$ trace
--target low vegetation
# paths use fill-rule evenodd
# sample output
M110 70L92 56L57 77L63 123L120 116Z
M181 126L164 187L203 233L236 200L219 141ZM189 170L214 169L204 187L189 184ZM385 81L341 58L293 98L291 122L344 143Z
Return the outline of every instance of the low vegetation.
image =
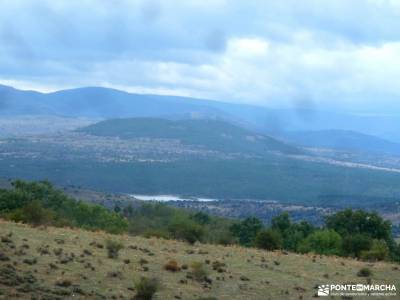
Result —
M123 244L117 241L113 240L107 240L106 242L106 246L108 253L108 257L111 258L118 258L119 252L122 248L123 250Z
M226 246L196 243L192 245L186 242L137 236L108 234L101 231L88 231L77 228L60 228L49 226L33 226L0 220L0 299L130 299L163 299L167 300L182 299L186 300L211 299L216 300L312 299L317 291L315 286L329 282L346 283L364 283L395 284L400 287L400 270L398 265L386 262L366 262L342 257L307 254L298 254L241 247L236 245ZM108 239L124 245L117 258L109 258L106 246ZM166 269L164 265L176 266L169 261L175 261L181 269L174 272ZM371 271L360 271L366 268Z
M0 189L0 216L6 219L31 224L35 226L44 225L76 227L92 230L103 230L110 233L123 233L168 239L181 240L193 245L197 242L226 245L239 244L246 247L255 247L266 250L282 250L301 253L311 253L354 257L370 261L387 260L400 261L400 246L393 239L391 223L382 219L378 214L360 210L354 211L350 209L342 211L326 217L324 226L316 227L305 221L297 223L292 222L288 213L283 213L273 218L270 225L266 226L257 218L251 217L241 221L237 221L211 216L202 212L193 212L160 204L144 204L137 207L127 206L123 208L115 207L114 212L99 205L90 204L70 198L47 182L34 182L14 181L11 189ZM110 258L117 258L122 245L112 239L105 243Z
M161 204L146 204L136 207L115 207L114 211L70 198L47 182L32 182L14 181L10 189L0 190L0 216L8 221L0 221L0 299L32 298L37 299L138 299L256 299L309 299L316 294L314 287L327 279L333 282L385 282L393 284L400 276L398 267L382 261L399 260L399 245L393 240L390 223L374 213L346 210L327 217L324 227L316 227L304 221L299 223L292 222L287 213L276 216L268 227L255 217L239 221L214 217L204 213L169 207ZM373 263L342 258L338 256L356 257ZM10 221L15 221L29 225L18 224Z
M139 207L133 208L129 206L121 210L121 214L128 220L128 232L133 235L141 235L149 237L155 237L180 240L193 244L198 241L205 243L222 244L228 245L236 243L236 240L229 228L236 222L231 220L217 217L213 217L202 212L193 212L182 209L170 207L164 204L143 204Z
M153 299L154 294L156 293L159 288L159 284L158 279L154 278L141 277L136 283L135 281L135 286L136 294L133 299L138 300L149 300Z
M45 181L39 182L28 182L17 180L12 183L12 190L0 189L0 212L2 216L13 221L29 223L35 225L46 225L61 226L78 227L91 230L103 230L112 233L121 233L126 231L128 227L128 222L123 217L116 213L112 212L101 206L90 204L70 198L60 191L54 188L50 183Z

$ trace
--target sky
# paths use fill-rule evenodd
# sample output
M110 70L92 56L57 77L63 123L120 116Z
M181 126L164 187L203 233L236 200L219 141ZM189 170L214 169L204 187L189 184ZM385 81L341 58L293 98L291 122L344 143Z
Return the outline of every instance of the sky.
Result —
M400 1L394 0L259 0L64 0L0 0L0 83L23 89L31 89L46 92L67 88L86 86L98 86L111 87L131 92L179 95L269 106L280 106L320 107L364 113L400 113Z

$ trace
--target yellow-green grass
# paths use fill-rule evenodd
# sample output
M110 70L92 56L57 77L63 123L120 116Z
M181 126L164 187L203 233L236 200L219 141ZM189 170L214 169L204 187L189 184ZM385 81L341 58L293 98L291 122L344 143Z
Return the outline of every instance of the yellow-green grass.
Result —
M222 246L198 244L192 246L182 242L152 238L134 237L126 235L112 235L101 232L92 232L76 229L47 227L33 228L29 226L0 220L0 236L4 238L0 243L0 252L7 258L0 262L0 299L31 299L32 294L39 299L81 299L126 299L131 299L135 296L134 281L142 277L157 277L162 285L153 299L195 299L211 297L222 300L239 299L311 299L316 293L315 285L330 283L366 283L368 279L364 277L358 277L357 272L364 267L368 267L372 272L370 279L373 283L395 284L400 288L400 271L398 265L384 262L372 263L343 258L314 255L303 255L280 252L270 252L233 246ZM212 283L199 282L185 277L190 272L190 265L195 262L203 262L208 272L208 276ZM11 286L3 270L9 270L12 264L16 274L23 277L30 273L38 281L30 285L26 282ZM121 242L124 246L116 260L108 258L105 243L109 239ZM69 256L74 253L75 258L64 265L52 250L61 247ZM170 260L176 260L180 266L187 264L189 269L173 272L165 270L164 265ZM220 273L212 268L213 261L219 261L226 265ZM22 262L26 259L37 259L37 263L32 265ZM55 283L70 282L72 286L58 287ZM49 254L40 253L40 248L45 249L48 244ZM141 259L147 260L149 264L140 264ZM99 249L93 242L105 246ZM116 272L117 277L112 277L110 272ZM55 295L63 290L66 295ZM72 291L82 290L83 295ZM123 261L127 259L131 260L128 264ZM27 285L28 289L20 288ZM88 262L94 269L88 267Z

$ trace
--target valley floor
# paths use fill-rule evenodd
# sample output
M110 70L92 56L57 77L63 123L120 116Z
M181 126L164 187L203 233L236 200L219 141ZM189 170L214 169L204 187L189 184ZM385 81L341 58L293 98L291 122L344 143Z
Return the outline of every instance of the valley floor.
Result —
M296 254L281 252L269 252L232 246L221 246L198 244L192 246L182 242L151 238L135 237L124 235L111 235L101 232L92 232L75 229L44 227L36 228L0 220L0 299L131 299L135 296L134 281L142 277L158 277L161 286L153 299L221 299L311 299L316 293L316 286L322 284L367 283L368 279L374 284L395 284L400 290L400 265L387 263L369 263L343 258ZM105 244L108 239L120 241L124 246L116 260L108 258ZM203 263L208 273L206 281L197 281L191 278L191 265L196 262ZM179 266L187 265L189 269L173 272L165 270L164 265L171 260L176 260ZM372 272L370 279L356 276L362 267L368 267ZM213 271L216 261L222 266ZM388 300L397 297L383 297Z

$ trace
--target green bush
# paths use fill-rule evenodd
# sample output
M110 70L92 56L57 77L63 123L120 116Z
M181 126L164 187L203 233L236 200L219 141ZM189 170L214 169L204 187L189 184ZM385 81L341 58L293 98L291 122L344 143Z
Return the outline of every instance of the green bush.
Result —
M364 234L361 234L357 233L359 234L350 235L346 236L343 240L342 246L343 254L343 255L347 256L360 257L362 252L366 251L370 249L372 245L372 240L368 235Z
M229 245L236 244L236 241L234 236L233 236L231 231L227 228L211 228L208 233L209 237L207 241L214 244L224 245L225 246Z
M386 243L382 240L373 240L370 250L364 251L361 252L361 258L365 260L375 261L386 260L389 256L390 253Z
M13 220L36 224L45 224L49 223L55 225L67 224L71 226L94 230L100 229L112 233L121 233L126 231L128 227L127 221L119 215L101 206L82 202L69 197L61 191L56 189L48 182L36 182L14 181L12 184L12 189L0 189L0 212L8 216Z
M150 300L152 299L159 288L159 281L155 278L150 278L142 277L137 281L136 281L134 285L136 292L136 294L133 299L138 300Z
M309 236L309 235L315 231L315 228L309 223L305 221L301 221L300 223L292 223L289 228L288 228L282 233L283 239L283 248L287 250L294 251L299 251L299 247L303 240Z
M279 215L275 216L271 221L271 228L278 231L282 233L282 234L292 226L292 224L288 213L286 212L284 212Z
M262 222L258 219L253 217L249 217L239 223L233 224L230 229L233 235L234 236L238 238L240 244L246 246L252 246L256 237L258 233L263 227L263 226Z
M332 255L338 255L341 253L342 239L338 233L333 230L323 229L325 230L320 230L316 231L310 235L303 241L299 247L300 252L304 253L309 252L314 252L319 254Z
M183 240L192 243L199 241L207 243L219 243L232 244L234 239L228 229L234 221L218 217L211 216L204 213L194 213L180 208L176 208L160 203L145 203L135 208L129 206L123 209L123 215L129 220L129 233L136 235L154 236L158 237Z
M391 239L391 224L389 221L385 220L376 213L374 212L372 213L361 210L346 209L335 214L331 215L326 218L326 227L334 230L343 236L358 234L364 234L369 236L373 239L383 240L388 241Z
M194 221L201 225L209 224L211 221L211 217L207 214L203 212L195 212L191 217Z
M282 237L279 231L271 229L266 229L268 230L261 230L257 235L255 239L255 246L258 248L268 250L273 250L280 249L282 246Z
M27 223L31 224L35 226L42 225L49 225L55 223L55 214L52 210L44 208L40 202L35 200L36 201L32 201L21 208L15 210L9 214L9 218L14 221L19 222Z
M202 226L199 225L192 220L181 217L176 217L178 218L173 219L168 227L168 229L171 234L173 238L186 241L191 244L193 244L197 241L201 241L204 234L204 230Z
M106 243L106 250L107 248L108 257L113 259L118 258L119 254L119 251L124 248L123 244L117 241L111 240L107 240Z

